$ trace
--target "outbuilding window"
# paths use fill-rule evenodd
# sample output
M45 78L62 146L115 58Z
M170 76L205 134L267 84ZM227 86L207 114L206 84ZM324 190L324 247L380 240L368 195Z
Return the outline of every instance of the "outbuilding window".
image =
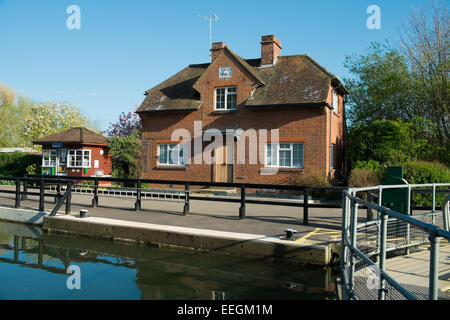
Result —
M68 167L75 168L90 168L91 166L91 150L69 150L68 155Z
M215 110L232 110L236 109L237 99L237 92L236 87L222 87L220 88L216 88L215 93Z
M42 166L45 167L54 167L56 166L57 152L56 150L43 150L43 157Z
M267 149L266 167L292 168L304 168L304 143L279 143L277 144L267 144Z

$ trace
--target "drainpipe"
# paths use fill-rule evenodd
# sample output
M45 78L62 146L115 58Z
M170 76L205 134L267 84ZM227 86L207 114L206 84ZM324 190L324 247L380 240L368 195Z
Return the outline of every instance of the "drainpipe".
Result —
M331 164L331 158L333 155L331 151L332 149L332 129L333 111L333 107L331 107L330 110L330 123L329 142L329 167L328 165L329 171L329 178L331 181L331 169L332 171ZM335 88L332 91L332 100L333 98L333 92L334 92L341 87L341 86L340 82L339 85ZM338 101L338 109L339 107L339 99ZM332 103L333 105L333 100Z

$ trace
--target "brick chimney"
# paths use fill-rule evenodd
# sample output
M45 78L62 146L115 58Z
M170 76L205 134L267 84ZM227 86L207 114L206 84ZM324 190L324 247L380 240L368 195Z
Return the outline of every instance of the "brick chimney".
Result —
M281 55L281 49L282 49L280 40L274 35L265 35L267 36L262 36L261 43L261 66L271 66L275 63L277 58Z
M214 42L216 43L212 43L212 48L210 49L211 53L211 62L213 62L216 58L226 46L227 45L223 42Z

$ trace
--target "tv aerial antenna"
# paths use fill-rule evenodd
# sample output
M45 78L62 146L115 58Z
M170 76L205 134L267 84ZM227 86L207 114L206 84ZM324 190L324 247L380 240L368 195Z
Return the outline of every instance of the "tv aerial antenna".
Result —
M212 23L213 21L216 22L220 19L219 18L215 13L214 16L205 16L197 14L195 15L198 17L200 17L204 19L209 20L210 34L210 50L212 47Z

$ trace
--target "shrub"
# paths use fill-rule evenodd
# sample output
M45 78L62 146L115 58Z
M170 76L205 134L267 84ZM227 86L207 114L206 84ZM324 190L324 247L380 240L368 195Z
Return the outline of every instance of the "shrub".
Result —
M444 165L436 162L414 161L410 161L402 164L404 168L404 177L407 182L411 184L443 183L450 183L450 169ZM415 194L413 197L413 204L421 206L431 206L432 198L432 194ZM436 194L436 206L439 207L441 206L445 196L441 194ZM449 187L445 187L446 190Z
M327 187L331 185L328 181L327 177L321 172L317 170L311 170L311 171L300 173L295 179L295 181L296 185L303 186L308 186Z
M109 140L109 144L112 161L112 176L119 178L131 178L135 179L140 177L141 167L140 159L142 146L141 147L140 133L136 130L132 135L124 137L114 137Z
M371 160L367 161L357 161L355 164L353 169L363 169L368 170L374 173L377 177L379 181L383 181L385 179L386 175L386 165L380 163L380 162L374 160Z
M350 187L364 187L375 186L380 184L380 180L378 177L372 170L368 169L354 169L351 173L349 178L348 183Z
M295 184L299 186L322 187L327 187L331 186L327 178L323 173L318 170L313 170L305 172L298 175L295 179ZM337 196L330 195L328 191L322 190L312 190L310 193L312 198L324 198L328 199L330 198L334 199Z

